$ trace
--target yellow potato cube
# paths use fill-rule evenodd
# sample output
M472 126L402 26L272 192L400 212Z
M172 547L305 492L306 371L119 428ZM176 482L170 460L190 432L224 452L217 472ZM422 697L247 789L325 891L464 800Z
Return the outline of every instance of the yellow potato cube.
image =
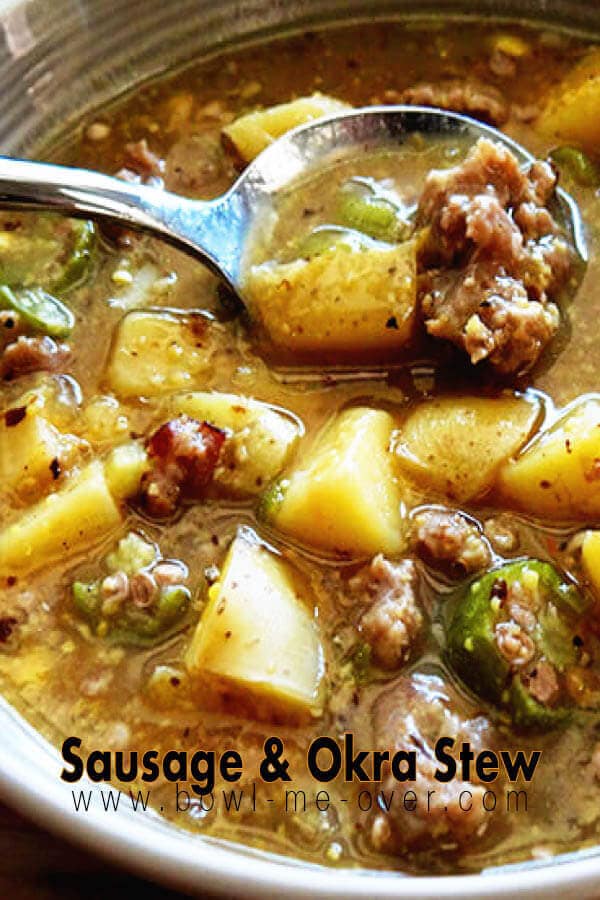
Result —
M585 535L581 549L581 559L584 572L592 587L595 593L600 597L600 531L590 530Z
M42 416L37 414L30 407L26 407L24 416L17 424L9 426L5 414L4 423L0 427L0 485L3 490L10 490L23 497L42 493L57 479L62 475L72 462L82 444L80 440L72 435L62 433Z
M500 465L522 447L530 436L540 416L540 403L538 398L510 396L497 398L447 397L423 402L410 414L395 437L394 446L398 461L405 472L419 484L429 488L453 500L466 501L479 498L491 488Z
M572 69L558 86L553 86L546 105L536 122L537 128L549 139L578 144L589 152L596 153L600 139L600 50L594 50L589 53Z
M241 529L230 548L219 579L209 590L209 598L186 656L187 668L201 686L204 702L261 719L307 719L322 712L322 680L324 672L324 657L310 597L305 595L290 568L277 556L263 545L249 529Z
M243 293L251 315L259 321L275 346L298 352L358 352L383 351L402 347L411 335L416 304L416 253L414 240L396 246L376 245L354 250L339 247L308 259L300 259L287 263L267 262L250 268L243 285Z
M205 317L180 315L170 312L137 311L125 315L119 324L108 367L108 382L112 390L120 397L149 397L197 386L210 371L214 345L211 321Z
M115 447L109 454L104 463L104 470L106 481L113 496L119 500L128 498L136 495L140 489L142 477L149 468L149 460L145 447L133 441Z
M348 104L322 94L316 93L314 95L297 99L293 101L250 113L239 118L223 129L223 134L234 146L241 159L246 163L252 160L276 139L291 129L314 120L351 109Z
M93 461L60 490L46 497L28 510L19 518L0 532L0 577L4 578L14 575L25 575L82 551L118 527L122 520L121 512L108 486L101 461Z
M390 449L390 441L395 421L388 412L371 408L357 407L345 410L334 421L287 479L276 483L263 501L262 514L276 527L304 544L342 555L371 555L379 552L395 554L402 552L406 542L406 531L402 513L402 495L400 485L394 471L394 459Z
M557 423L550 429L542 433L517 459L507 462L498 473L498 489L501 497L513 507L535 515L558 519L583 519L600 516L600 396L589 396L567 408Z

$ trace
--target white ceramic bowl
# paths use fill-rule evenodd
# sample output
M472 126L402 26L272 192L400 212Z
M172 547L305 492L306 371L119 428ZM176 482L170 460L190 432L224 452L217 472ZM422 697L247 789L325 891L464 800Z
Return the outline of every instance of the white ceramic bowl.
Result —
M524 17L592 32L600 30L597 0L381 0L371 3L355 0L172 0L0 0L0 150L4 153L31 155L39 140L70 125L95 106L155 74L226 45L292 29L311 27L341 19L438 12L442 15L491 14ZM37 822L146 877L194 893L212 892L248 898L314 897L323 898L461 898L590 897L600 895L600 851L472 876L418 877L311 866L178 830L151 813L135 813L125 808L107 813L92 807L88 813L74 812L70 786L60 781L60 755L6 703L0 700L0 793L3 799Z

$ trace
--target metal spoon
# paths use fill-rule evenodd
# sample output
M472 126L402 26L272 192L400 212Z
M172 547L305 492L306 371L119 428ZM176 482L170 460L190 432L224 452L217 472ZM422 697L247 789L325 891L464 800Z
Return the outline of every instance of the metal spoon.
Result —
M134 184L92 171L4 157L0 157L0 206L13 209L51 210L78 217L106 220L159 237L203 262L219 275L239 294L241 284L243 252L248 236L255 226L260 227L261 214L281 192L302 176L336 159L397 147L414 134L459 138L472 143L482 136L501 142L511 150L525 168L535 160L524 148L501 132L463 115L427 107L385 106L355 110L304 125L282 136L258 156L225 194L211 201L192 200L155 187ZM586 259L584 232L577 205L569 195L559 189L558 194L567 227L581 256Z

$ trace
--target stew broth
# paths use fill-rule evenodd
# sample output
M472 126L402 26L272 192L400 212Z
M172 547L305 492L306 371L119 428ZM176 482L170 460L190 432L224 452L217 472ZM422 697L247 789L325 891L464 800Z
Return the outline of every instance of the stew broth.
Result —
M268 735L280 735L295 778L291 788L307 791L307 812L282 812L282 786L257 783L263 802L232 814L219 803L208 813L196 797L186 811L177 811L174 786L164 778L152 787L152 805L180 827L322 864L398 869L417 873L467 872L592 846L598 842L598 717L590 709L598 695L595 629L583 637L591 660L576 660L592 698L564 728L517 728L503 702L494 703L460 678L448 657L446 634L455 596L482 572L514 559L549 560L588 601L587 618L597 621L593 579L581 562L582 533L599 519L588 504L577 511L560 495L554 515L538 511L536 497L495 481L470 497L445 469L448 492L414 454L436 427L410 418L430 402L482 402L482 412L467 411L478 429L509 418L520 436L505 454L523 459L524 448L561 416L565 405L597 389L598 184L584 184L559 163L561 183L576 199L585 221L590 261L561 301L561 326L538 365L507 379L469 363L458 350L417 330L404 348L346 354L321 346L309 353L277 347L204 268L156 240L98 227L87 272L62 297L76 317L67 341L71 352L53 372L6 372L1 388L5 425L1 452L0 522L7 528L50 493L59 492L120 446L141 447L164 424L183 414L211 423L184 392L223 392L272 404L273 426L288 442L275 471L270 454L264 484L258 461L247 486L247 458L265 449L254 431L224 452L218 435L202 432L202 452L228 453L217 478L166 515L153 515L128 484L137 463L102 470L121 513L93 532L94 511L109 503L103 481L95 505L77 498L72 508L93 533L86 547L53 555L30 571L1 566L0 671L5 695L43 732L59 744L66 735L81 735L85 749L182 750L236 748L244 758L243 788L250 790ZM501 127L542 159L560 142L537 127L539 110L590 49L581 38L512 25L389 22L340 28L277 40L199 62L115 100L45 152L52 160L134 177L198 199L219 196L234 180L241 161L221 133L242 114L319 92L354 106L402 102L413 84L455 81L491 90L492 118L501 110ZM360 748L392 748L403 730L394 717L411 715L430 740L438 725L485 747L542 748L544 757L528 790L528 812L506 811L506 791L524 784L495 783L497 810L484 815L469 839L446 824L441 810L404 840L387 838L385 815L357 807L358 785L335 780L330 793L339 799L323 811L311 799L320 787L305 771L304 756L314 737L352 732ZM317 539L327 517L317 505L305 530L282 524L289 485L297 469L308 471L342 412L363 412L363 435L389 426L377 414L392 415L392 457L404 509L399 528L409 532L421 508L463 512L488 561L465 571L410 544L337 546ZM284 688L258 696L216 676L195 683L193 634L223 579L223 562L239 528L249 547L262 540L291 574L291 595L303 597L297 628L316 627L322 660L308 676L321 682L299 715ZM249 264L297 259L297 242L315 226L344 226L336 219L341 184L358 177L374 181L410 224L430 169L448 169L464 160L467 148L450 143L423 147L417 140L405 153L350 160L296 188L280 208L271 233L254 249ZM395 664L369 645L366 611L385 577L369 571L369 561L380 549L390 559L416 558L419 634ZM139 552L165 606L164 631L132 634L140 609L118 626L97 605ZM61 450L43 469L10 475L18 427L36 415L47 423L30 438ZM139 316L157 314L158 322L147 392L140 388L150 323ZM119 541L133 531L147 548L128 547L110 564ZM472 441L473 470L483 465L487 444ZM441 724L422 722L428 706L442 711ZM227 447L232 428L213 420ZM517 404L488 414L485 402ZM438 445L439 457L456 452L452 442ZM456 414L453 406L441 409L444 423ZM73 583L81 585L78 608L73 598ZM413 784L396 784L399 795Z

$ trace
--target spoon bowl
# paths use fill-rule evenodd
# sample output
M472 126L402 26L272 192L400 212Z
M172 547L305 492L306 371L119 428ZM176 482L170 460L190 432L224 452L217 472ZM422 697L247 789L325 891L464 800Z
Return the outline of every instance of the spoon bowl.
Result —
M519 144L498 130L466 116L436 108L398 105L371 107L351 111L311 122L286 133L256 157L226 193L211 201L192 200L155 187L128 182L92 171L5 157L0 157L0 206L13 209L50 210L74 217L104 220L154 235L203 262L240 295L244 252L249 235L259 228L261 216L294 182L339 158L397 148L414 135L452 137L473 143L480 137L487 137L508 147L525 168L536 159ZM584 230L577 203L560 187L557 193L564 223L580 256L586 259Z

